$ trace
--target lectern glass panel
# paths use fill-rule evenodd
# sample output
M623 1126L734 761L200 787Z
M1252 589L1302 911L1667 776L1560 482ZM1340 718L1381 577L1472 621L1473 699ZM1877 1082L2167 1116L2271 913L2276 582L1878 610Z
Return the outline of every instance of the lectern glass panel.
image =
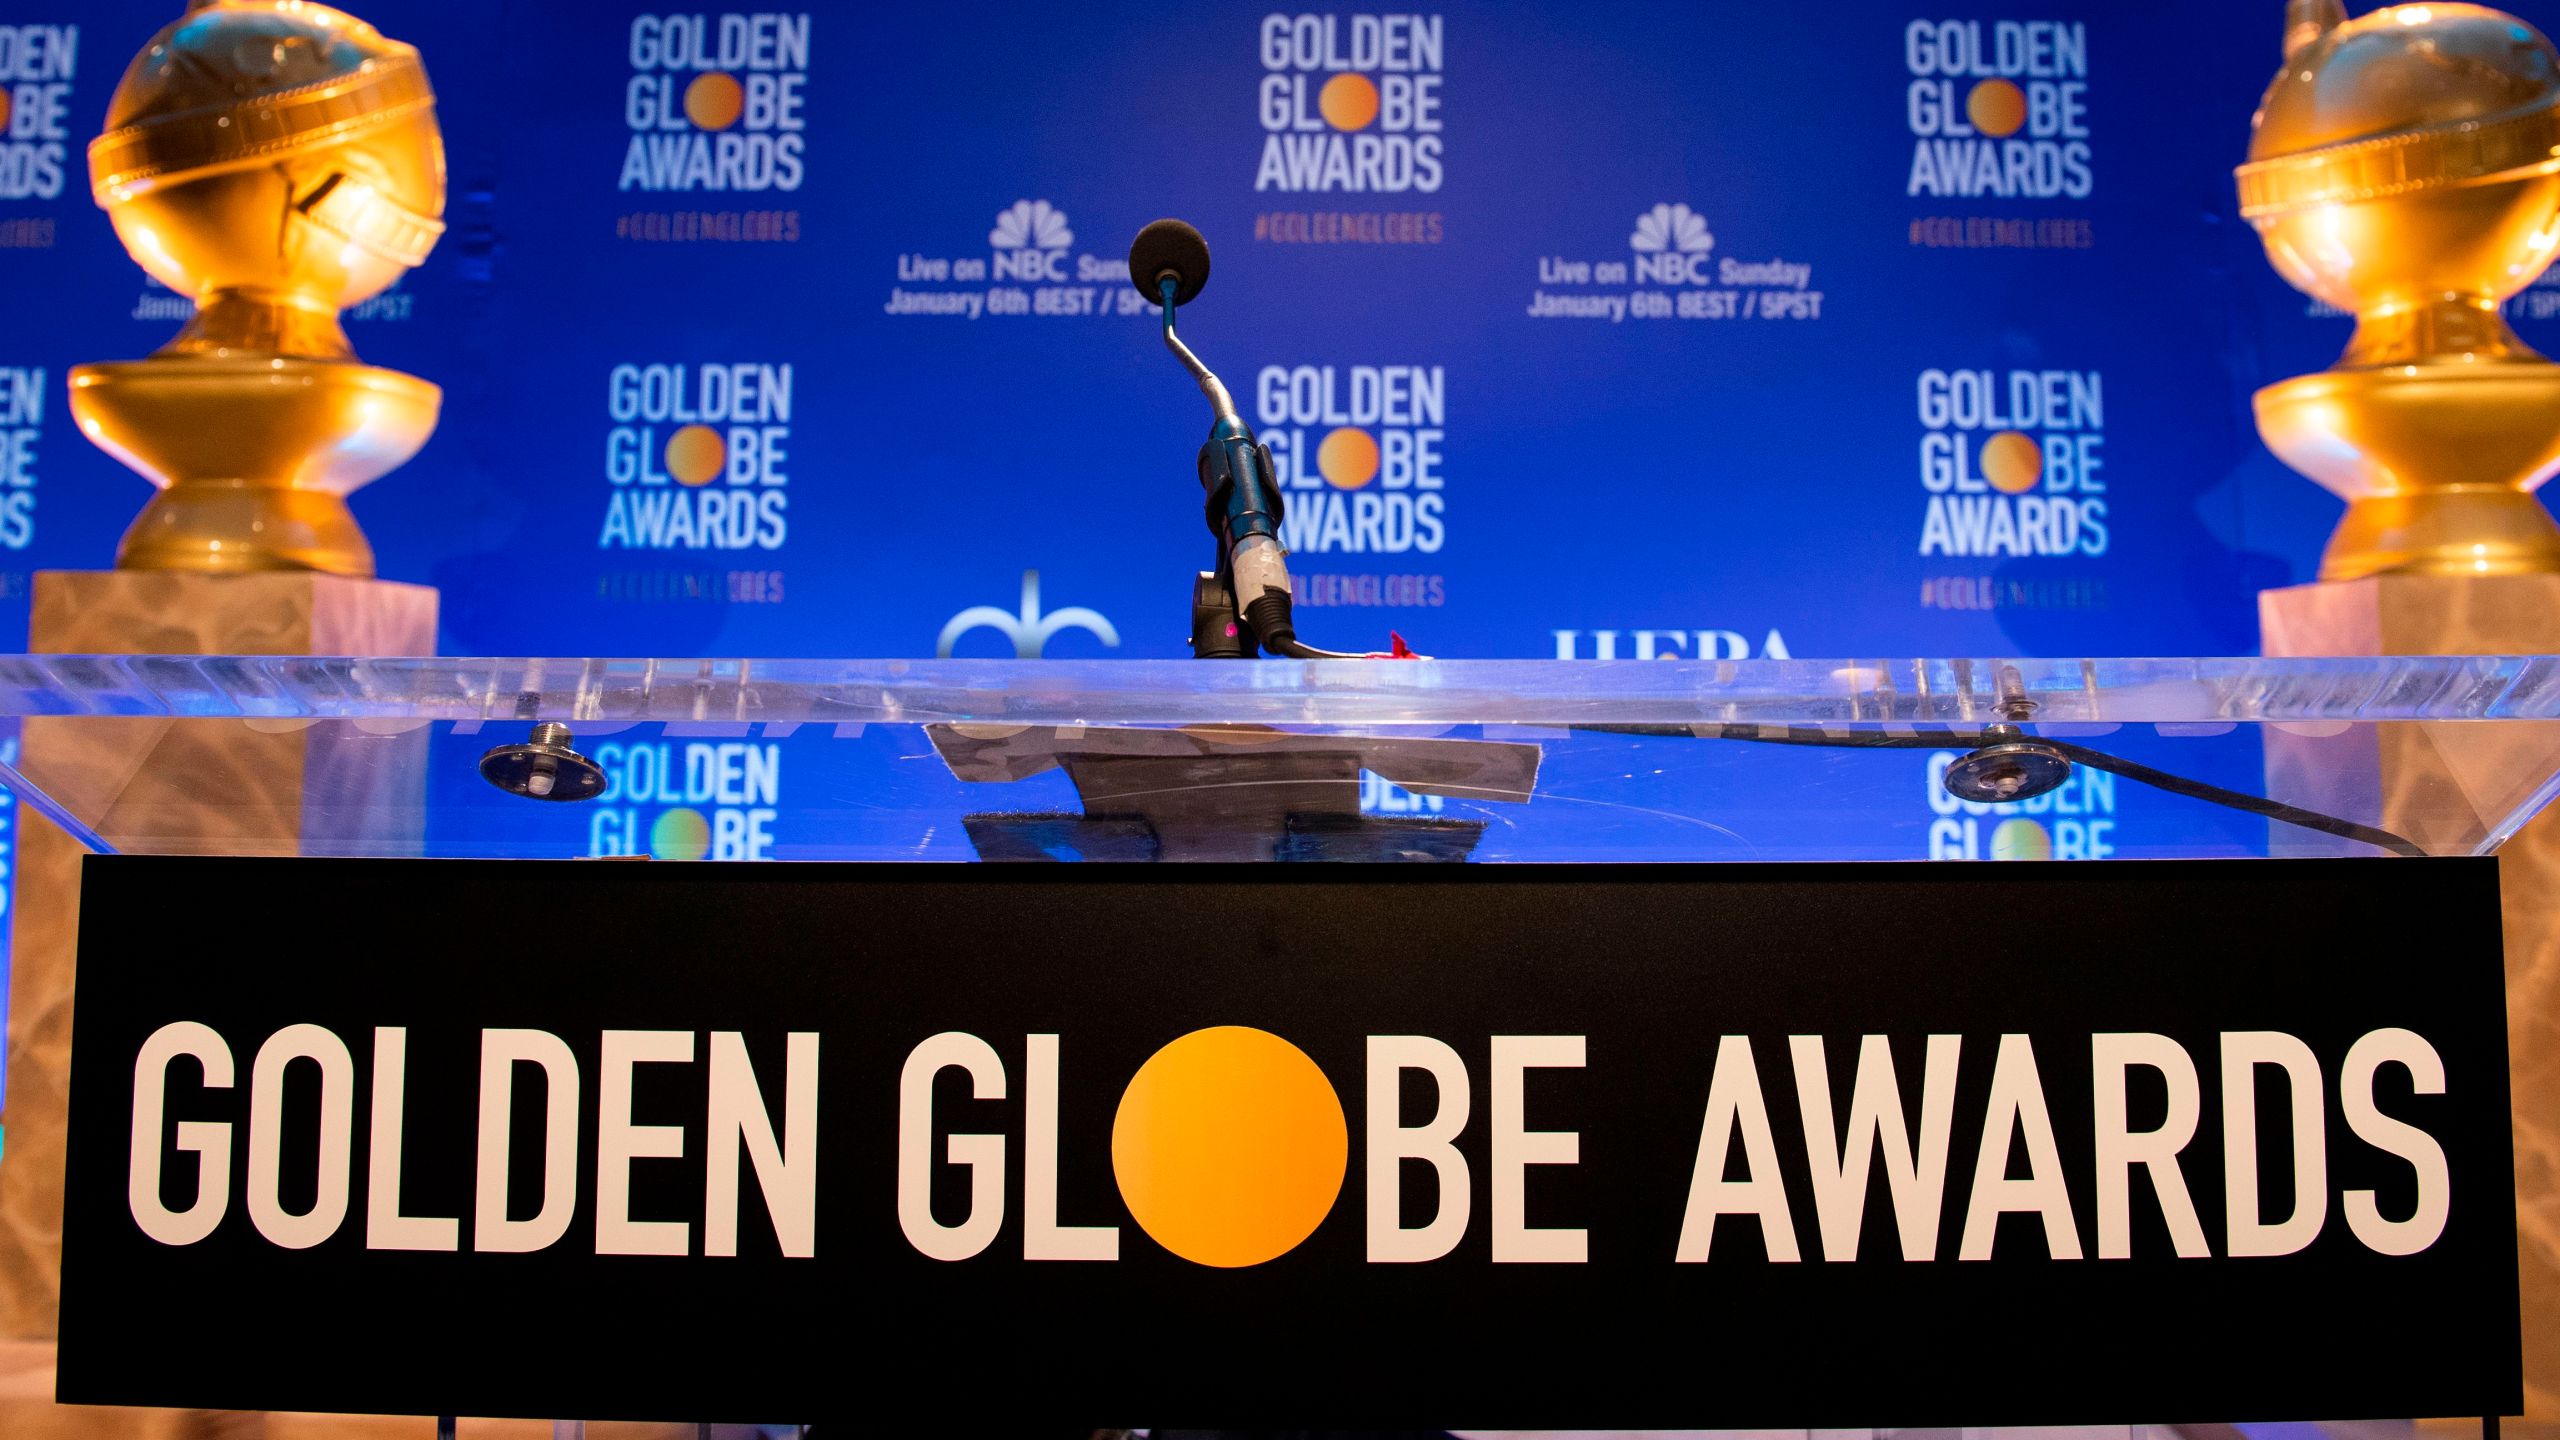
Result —
M24 749L8 788L97 848L146 853L903 860L1414 860L1514 862L2097 858L2490 852L2542 806L2560 779L2560 660L2554 657L1650 662L1057 662L0 656L0 714L25 721ZM566 728L556 747L597 772L583 802L507 792L482 774L489 751L533 745L546 723Z

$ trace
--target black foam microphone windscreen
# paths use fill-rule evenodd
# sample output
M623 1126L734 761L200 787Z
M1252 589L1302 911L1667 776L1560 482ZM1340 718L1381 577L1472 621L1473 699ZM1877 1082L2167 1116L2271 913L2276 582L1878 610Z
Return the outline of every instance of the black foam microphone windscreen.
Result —
M1175 305L1186 304L1202 292L1210 271L1210 252L1199 230L1182 221L1168 218L1151 222L1138 233L1129 252L1129 269L1133 284L1152 302L1161 304L1159 280L1168 271L1176 277Z

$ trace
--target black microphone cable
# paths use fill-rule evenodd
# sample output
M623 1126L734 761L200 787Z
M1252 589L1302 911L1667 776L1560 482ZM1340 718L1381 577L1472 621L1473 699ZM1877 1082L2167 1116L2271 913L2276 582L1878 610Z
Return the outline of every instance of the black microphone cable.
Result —
M1245 620L1264 648L1277 655L1310 660L1341 660L1430 658L1385 652L1353 653L1330 651L1307 645L1296 639L1292 617L1293 597L1285 590L1265 589L1260 596L1245 606Z
M2168 793L2256 815L2296 827L2353 840L2404 856L2423 857L2428 853L2416 843L2392 831L2164 771L2113 754L2051 738L2033 737L2035 743L2079 765L2111 773ZM1964 734L1950 730L1935 731L1834 733L1806 726L1639 725L1576 724L1567 728L1582 732L1649 737L1740 740L1749 742L1850 749L1978 749L1985 743L2028 738L2021 734Z

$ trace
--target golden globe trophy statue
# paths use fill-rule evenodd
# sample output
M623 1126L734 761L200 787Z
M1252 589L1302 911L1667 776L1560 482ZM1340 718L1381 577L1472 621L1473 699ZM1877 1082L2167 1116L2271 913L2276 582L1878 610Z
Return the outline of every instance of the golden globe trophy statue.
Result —
M177 337L146 361L78 366L71 372L72 410L84 433L161 488L123 538L116 560L121 569L206 571L306 570L371 576L373 553L346 506L345 495L409 460L435 428L441 391L423 379L357 362L337 313L381 291L423 260L443 230L444 160L432 95L418 52L345 13L301 0L198 0L137 55L111 98L106 129L89 147L93 192L128 251L154 278L197 301L198 311Z
M2331 370L2270 385L2255 397L2259 430L2278 457L2349 501L2314 582L2260 595L2261 647L2268 656L2560 653L2560 530L2532 492L2560 465L2560 370L2513 335L2499 309L2546 269L2560 240L2560 57L2533 27L2502 12L2466 4L2398 4L2348 22L2337 0L2295 0L2286 8L2285 65L2265 94L2239 181L2242 210L2291 284L2356 316L2354 339ZM2326 738L2269 727L2265 760L2270 793L2424 838L2472 823L2465 786L2506 766L2542 759L2560 738L2538 725L2506 738L2456 723L2372 726ZM2513 1102L2527 1391L2537 1415L2560 1394L2560 1214L2549 1177L2560 1173L2560 1069L2519 1058ZM2560 1044L2560 819L2546 814L2501 849L2510 1050L2519 1057L2550 1056Z
M2265 387L2254 400L2263 439L2287 463L2349 502L2321 562L2324 582L2382 574L2509 575L2560 571L2560 529L2532 493L2560 464L2560 368L2525 345L2506 325L2499 308L2550 265L2560 233L2560 58L2542 35L2515 16L2469 4L2397 4L2348 22L2337 0L2296 0L2288 8L2284 64L2256 112L2247 163L2236 170L2242 209L2275 266L2294 287L2357 316L2353 340L2332 369Z
M74 369L71 409L83 432L162 488L123 538L115 571L40 571L34 578L27 649L62 654L428 655L436 648L436 591L372 578L373 557L344 497L410 458L434 429L441 393L424 380L357 362L336 319L339 309L379 292L424 258L441 232L445 171L431 93L418 54L347 14L302 0L201 0L146 45L122 78L90 154L94 192L128 251L153 276L198 303L194 319L151 359ZM219 719L89 726L40 717L25 721L20 761L117 843L186 848L190 836L232 853L403 854L422 846L427 732L368 736L343 723L267 732ZM0 1166L0 1336L41 1340L55 1330L80 846L53 826L27 826L16 853L6 1125L9 1163ZM45 1433L129 1434L133 1422L114 1420Z

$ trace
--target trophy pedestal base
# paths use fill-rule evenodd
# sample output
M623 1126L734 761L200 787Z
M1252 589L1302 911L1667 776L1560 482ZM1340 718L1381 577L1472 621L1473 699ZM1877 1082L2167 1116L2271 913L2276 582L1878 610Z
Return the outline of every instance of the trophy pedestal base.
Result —
M2552 810L2530 823L2500 851L2523 1302L2527 1415L2539 1419L2560 1418L2560 810ZM2560 575L2454 576L2392 574L2261 592L2262 651L2269 656L2560 653ZM2379 815L2381 824L2424 842L2429 820L2418 787L2496 760L2450 744L2449 726L2384 726L2365 774L2334 778L2331 784L2363 793L2322 795L2301 770L2305 745L2278 731L2267 735L2272 792L2339 814ZM2512 727L2543 734L2516 737L2515 743L2549 747L2549 726Z
M2323 554L2320 580L2333 584L2385 574L2453 579L2560 572L2560 525L2536 496L2504 487L2461 487L2384 494L2352 500Z
M205 837L201 847L226 853L294 853L314 844L335 853L415 851L421 830L426 731L370 735L335 721L306 727L257 727L238 721L35 719L24 723L19 761L107 838L166 853L181 848L168 837ZM435 647L437 592L429 587L311 573L206 574L115 571L39 573L35 578L28 650L72 654L430 655ZM20 806L8 1029L4 1164L0 1162L0 1340L47 1339L54 1333L59 1292L63 1151L81 844ZM245 897L235 914L203 916L208 961L230 947L256 944L263 928L288 921L291 896ZM20 1433L10 1410L0 1406L0 1433Z
M2560 365L2540 361L2474 364L2433 361L2384 368L2335 370L2288 379L2260 390L2253 399L2258 428L2269 446L2288 465L2350 502L2323 556L2320 580L2333 583L2387 574L2459 577L2560 573L2560 527L2531 493L2560 461Z
M71 407L85 434L162 488L123 536L116 558L121 569L222 573L311 570L350 576L371 577L375 559L344 497L410 459L432 434L441 405L439 387L401 372L341 360L163 357L140 361L82 365L71 373Z
M117 563L128 570L231 574L265 571L311 571L362 578L373 575L374 555L342 494L228 480L195 480L160 488L128 527L117 548ZM245 541L224 537L276 538L252 550Z

